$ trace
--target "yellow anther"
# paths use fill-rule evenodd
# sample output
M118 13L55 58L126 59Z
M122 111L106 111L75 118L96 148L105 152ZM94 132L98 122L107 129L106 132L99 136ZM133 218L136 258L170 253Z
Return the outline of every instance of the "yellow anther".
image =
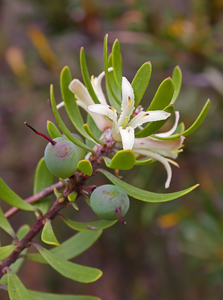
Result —
M128 108L130 108L131 104L131 99L132 98L128 97Z

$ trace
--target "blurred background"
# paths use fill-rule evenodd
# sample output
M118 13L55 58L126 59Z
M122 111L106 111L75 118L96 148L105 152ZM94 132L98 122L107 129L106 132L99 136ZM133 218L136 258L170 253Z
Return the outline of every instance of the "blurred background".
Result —
M0 175L13 190L24 199L32 194L34 173L37 162L42 157L46 142L31 132L22 122L26 121L41 132L46 133L46 120L55 121L47 100L49 96L49 87L53 82L57 101L61 100L59 84L60 71L67 64L71 70L73 78L81 78L79 62L79 48L84 45L90 74L97 76L103 69L102 47L104 35L109 33L109 48L117 37L120 41L123 58L123 74L131 81L139 67L146 61L151 61L153 69L151 80L142 104L147 107L161 81L171 75L175 66L179 65L183 74L183 85L175 106L187 128L193 123L208 98L212 99L211 108L202 126L192 136L186 137L184 151L177 160L181 168L173 168L173 177L170 188L165 191L166 172L159 162L143 167L138 166L127 172L121 172L124 180L134 185L154 192L172 192L200 183L200 187L191 193L177 200L162 204L148 204L132 199L130 210L125 218L126 226L119 223L104 231L100 239L87 251L73 261L101 268L105 274L97 282L86 285L67 280L47 266L26 261L19 272L20 278L27 288L51 293L84 294L94 295L106 300L210 300L222 299L223 289L223 189L222 185L223 141L223 4L222 0L170 0L162 1L142 0L106 1L90 0L32 0L0 0L0 61L1 79L0 102ZM80 212L66 209L63 214L80 221L89 221L94 217L87 204L79 199ZM28 224L32 225L36 218L30 213L20 212L11 218L12 224L16 230L26 219ZM60 243L74 233L58 220L54 220L54 228ZM1 240L3 246L10 242L9 237L1 230ZM99 185L107 182L104 177L98 176L94 182ZM60 111L68 127L73 131L65 112ZM0 300L8 300L6 292L0 290ZM1 201L1 205L4 211L8 209L7 205Z

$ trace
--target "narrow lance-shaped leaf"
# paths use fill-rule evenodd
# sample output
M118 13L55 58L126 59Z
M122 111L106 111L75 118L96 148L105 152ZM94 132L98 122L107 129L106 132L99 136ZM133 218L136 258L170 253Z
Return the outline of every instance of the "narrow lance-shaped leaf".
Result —
M46 219L46 221L43 228L41 235L41 239L44 243L56 246L58 246L59 248L60 244L57 239L55 235L51 224L51 220L50 219Z
M16 233L17 236L20 241L27 233L28 233L30 229L29 225L24 225L19 228L19 229ZM24 257L22 257L18 259L10 266L10 268L14 273L17 273L24 261ZM5 274L0 280L0 284L5 285L7 284L7 274ZM27 248L22 251L23 256L27 251Z
M15 238L16 236L16 235L8 220L4 215L3 211L2 210L0 206L0 228L1 228L8 233L11 237Z
M10 299L11 300L33 300L33 299L26 288L25 287L16 274L15 274L8 269L7 271L8 281L8 291Z
M166 140L173 140L178 139L181 135L186 136L187 136L195 131L201 124L205 118L209 109L210 105L210 100L208 100L203 108L201 112L193 124L186 130L185 131L178 134L173 135L169 137L162 137L156 136L157 139ZM183 124L181 127L185 128L184 127Z
M26 202L22 199L8 187L4 181L0 177L0 198L12 206L16 207L22 210L33 211L36 209L33 206Z
M49 134L52 139L59 137L62 137L62 135L59 130L56 126L55 124L48 120L47 123L47 130Z
M99 238L102 233L102 230L90 230L87 232L79 232L61 244L61 247L55 247L49 251L58 256L62 259L65 260L69 260L79 255L85 251L93 245L95 241ZM30 260L35 261L41 263L47 263L45 259L38 253L30 253L25 257Z
M86 232L94 230L101 230L109 227L113 225L118 221L116 220L109 221L107 220L101 220L90 222L79 222L71 220L65 217L61 217L64 222L71 228L78 231L84 231Z
M80 58L81 70L84 82L87 89L91 97L95 104L100 104L100 101L99 101L95 92L92 86L89 74L87 67L85 55L83 46L80 51Z
M33 193L35 194L41 191L45 188L51 186L54 182L54 175L50 172L46 166L44 157L42 158L41 158L38 164L35 172L34 185ZM34 206L41 210L44 215L47 211L48 211L50 202L51 196L49 196L43 198L34 204Z
M69 88L69 84L71 83L72 79L71 73L68 67L64 67L61 73L60 78L60 83L62 96L65 106L66 111L71 121L75 127L79 132L82 135L89 140L91 140L91 139L87 133L83 129L84 122L78 106L74 95L73 92L71 92Z
M9 245L2 247L0 247L0 261L4 260L6 258L15 250L16 246L12 244L13 245Z
M150 80L152 69L151 63L149 62L147 62L143 64L137 72L131 84L134 91L135 101L135 109L137 108L140 103L141 99L142 99L145 92L148 86Z
M117 38L113 44L112 51L112 64L114 73L114 77L118 86L121 92L122 80L122 58L120 50L120 44Z
M108 89L109 90L112 96L117 103L120 104L120 102L116 95L115 94L111 85L109 74L109 70L108 53L108 35L106 35L104 39L103 57L104 63L104 67L106 82L107 83L106 88L108 87L107 91L108 93ZM112 57L110 54L110 63L112 66ZM115 82L114 80L113 83Z
M149 136L153 134L159 130L168 120L171 117L169 116L168 118L164 120L156 121L151 122L145 126L142 130L135 134L135 135L137 138L141 138ZM163 109L163 110L172 114L174 110L174 106L172 105L170 105Z
M112 174L107 171L102 169L98 169L97 171L102 173L103 174L115 185L121 188L130 196L138 200L144 201L147 202L155 202L153 203L161 202L165 202L176 199L190 192L200 185L198 184L184 190L172 193L160 194L147 191L134 187L131 185L121 180Z
M98 139L94 136L90 129L89 125L88 124L84 124L83 127L84 129L93 140L97 143L101 145L107 144L105 142Z
M45 249L39 245L38 244L34 244L40 253L52 268L53 268L62 275L67 278L80 282L87 283L95 281L101 277L102 273L99 269L83 266L67 261L62 259L58 256Z
M100 298L92 296L78 295L67 295L57 294L45 293L29 290L30 295L33 297L33 300L101 300Z
M110 54L108 58L108 68L109 72L108 73L108 78L107 76L106 81L108 84L109 90L111 93L115 102L120 105L121 101L121 99L122 95L121 90L117 84L117 81L116 83L113 67L112 54Z
M74 136L68 129L64 123L60 116L57 108L56 105L53 89L53 85L51 85L51 93L50 91L51 99L51 104L55 118L57 122L57 123L62 131L66 136L69 140L71 140L73 143L82 148L92 152L92 149L91 149L86 145L75 137Z
M172 99L174 91L174 84L172 79L170 78L166 78L160 85L150 105L147 110L147 111L152 110L162 110L169 105Z
M174 104L179 94L181 88L182 78L182 74L180 69L179 66L176 66L174 69L173 73L172 78L174 85L174 92L171 102L171 104Z

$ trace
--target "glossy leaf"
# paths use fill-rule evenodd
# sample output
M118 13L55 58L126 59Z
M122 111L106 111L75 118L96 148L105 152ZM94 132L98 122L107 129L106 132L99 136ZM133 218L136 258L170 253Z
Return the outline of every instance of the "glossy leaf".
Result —
M48 120L47 123L47 130L49 134L52 139L59 137L62 137L62 135L59 130L54 123Z
M20 227L16 234L19 240L20 240L28 233L30 229L29 225L24 225ZM22 257L18 259L10 266L10 268L14 273L17 273L24 261L24 258ZM7 274L5 274L0 280L0 284L5 285L7 284ZM21 254L23 254L23 255L27 252L27 248L23 250Z
M71 220L65 217L61 217L64 222L71 228L77 231L81 231L88 232L94 230L100 230L105 229L113 225L118 221L116 220L109 221L105 220L101 220L90 222L79 222Z
M8 283L8 291L10 299L11 300L33 300L33 299L26 288L25 287L16 274L15 274L8 269L7 271Z
M49 251L58 256L62 259L65 260L69 260L79 255L85 251L93 245L95 241L99 238L102 233L102 230L90 230L92 231L84 232L79 232L61 244L61 247L55 247ZM35 261L41 263L47 263L42 256L38 253L28 253L26 257L30 260Z
M54 175L50 172L46 166L44 157L42 158L41 158L38 164L35 172L34 185L33 193L35 194L50 186L54 183ZM47 211L48 211L50 203L51 196L49 196L43 198L34 204L34 206L41 210L44 215Z
M174 92L174 84L172 79L171 78L167 78L161 83L150 105L147 110L147 111L152 110L162 110L169 105L172 99Z
M91 176L93 171L91 162L88 160L83 160L79 161L78 165L78 169L85 174L89 176Z
M150 80L152 69L151 63L149 62L147 62L143 64L137 72L131 84L134 91L135 101L135 109L137 108L140 103L147 88Z
M97 143L101 145L107 144L105 142L100 140L101 139L97 139L97 137L95 137L91 131L89 125L87 124L85 124L83 125L84 129L91 138Z
M135 156L132 150L120 150L114 155L112 159L106 158L108 157L103 157L104 160L107 167L114 169L124 170L128 170L132 168L134 166L135 162Z
M187 136L195 131L201 124L205 118L209 109L210 105L210 100L208 100L203 108L201 112L195 121L188 129L183 132L181 132L178 134L173 135L169 137L164 138L162 137L156 137L157 139L166 140L172 140L179 139L180 135ZM184 125L182 125L183 127L184 129Z
M110 58L108 62L108 35L106 35L104 39L104 46L103 53L104 67L106 82L107 94L109 90L114 100L119 104L120 104L120 98L119 100L116 94L115 96L115 90L118 94L118 89L120 93L120 90L117 88L116 90L117 83L116 85L115 78L113 81L114 76L108 74L110 73L108 69L112 66L112 55L110 55ZM112 86L111 84L113 84L113 88ZM111 105L113 104L111 103L110 103Z
M41 239L44 243L56 246L58 246L59 248L60 244L57 239L55 235L51 224L51 220L50 219L46 219L46 221L43 228L41 235Z
M80 134L86 138L92 140L83 128L84 122L78 106L74 95L73 92L71 92L69 88L69 84L71 83L72 79L71 73L68 67L64 67L61 73L60 78L60 83L62 96L65 106L66 111L70 119L74 126L79 132Z
M120 90L121 90L122 82L122 58L120 50L120 44L117 38L113 44L112 51L112 64L114 73L114 77L117 84Z
M33 297L33 300L100 300L100 298L92 296L78 295L70 295L64 294L66 295L58 294L45 293L29 290L30 295Z
M73 143L82 148L92 152L92 149L91 149L78 139L70 132L64 123L60 116L57 108L56 105L53 89L53 85L51 85L51 90L50 94L51 98L51 104L55 118L61 130L69 140L71 140Z
M73 192L72 192L68 195L68 199L70 202L74 202L76 200L77 194L74 190Z
M60 258L60 256L56 255L37 244L35 244L36 247L45 260L47 261L50 266L62 275L67 278L71 279L75 281L86 283L93 282L100 278L102 274L102 272L98 269L79 265Z
M182 80L182 74L180 69L179 66L176 66L174 69L172 76L172 78L174 85L174 92L171 102L171 104L174 104L179 94L181 88Z
M195 188L199 186L198 184L184 190L177 192L163 194L155 193L147 191L134 187L131 185L121 180L112 174L107 171L102 169L98 169L98 171L105 175L113 184L121 188L130 196L138 200L140 200L146 202L151 202L155 203L160 202L165 202L179 198L195 189Z
M85 55L83 46L80 51L80 61L82 76L86 87L91 97L95 104L100 104L100 101L99 101L95 92L92 86L89 74L87 67Z
M22 210L30 211L34 211L35 209L33 206L26 202L22 199L8 187L4 181L0 177L0 198L12 206L16 207Z
M9 245L2 247L0 247L0 261L4 260L6 258L15 250L16 246L12 244L13 245Z
M118 85L115 78L113 67L112 54L110 54L108 60L108 68L113 68L109 70L107 80L109 88L110 91L116 103L119 104L121 103L122 96L121 89Z
M3 211L2 210L0 206L0 228L1 228L6 232L12 237L15 238L15 236L16 236L14 231L12 227L11 226L11 225L8 220L4 215Z
M171 117L168 117L168 118L164 120L156 121L151 122L145 126L142 130L135 134L135 137L140 138L146 137L151 135L158 131L168 120ZM170 105L163 109L163 110L172 114L174 110L174 106L172 105Z

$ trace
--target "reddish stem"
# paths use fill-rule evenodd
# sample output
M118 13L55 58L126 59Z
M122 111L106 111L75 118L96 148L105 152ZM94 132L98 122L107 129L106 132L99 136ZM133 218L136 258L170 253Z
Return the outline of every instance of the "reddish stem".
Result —
M24 124L34 131L37 135L39 135L43 137L47 140L53 145L56 145L56 142L52 139L48 137L44 134L41 133L37 131L26 122L24 122Z

